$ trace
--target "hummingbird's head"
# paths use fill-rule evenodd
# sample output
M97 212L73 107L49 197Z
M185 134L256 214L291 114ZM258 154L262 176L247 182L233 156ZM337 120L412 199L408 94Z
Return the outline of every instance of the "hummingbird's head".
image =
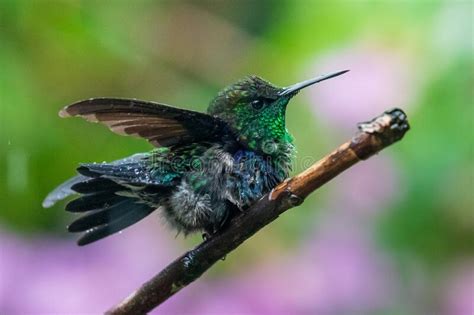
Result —
M278 153L278 148L279 144L287 144L292 142L292 137L288 132L285 125L285 114L287 105L291 98L297 94L303 88L322 81L343 74L349 70L345 70L304 81L284 88L278 87L257 76L250 76L235 83L223 89L211 103L208 109L209 114L218 117L227 122L241 144L249 149L267 154L271 154Z

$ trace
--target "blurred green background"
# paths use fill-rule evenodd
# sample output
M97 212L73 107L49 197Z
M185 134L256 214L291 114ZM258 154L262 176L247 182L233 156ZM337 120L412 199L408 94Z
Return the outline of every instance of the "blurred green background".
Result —
M115 245L114 259L75 247L73 237L65 233L65 226L73 217L62 210L64 203L47 210L41 208L42 199L52 188L72 175L79 162L108 161L151 149L146 141L114 135L104 127L77 119L60 120L56 112L65 105L84 98L109 96L146 99L202 111L219 89L247 75L256 73L281 87L323 73L348 68L352 72L299 94L288 108L287 127L296 139L298 154L294 172L302 170L352 135L356 124L395 106L406 109L412 129L401 142L344 174L310 197L302 206L289 212L251 239L196 284L165 304L163 313L176 314L318 314L474 314L474 290L473 127L473 4L469 1L198 1L30 1L0 0L0 256L0 313L34 312L77 313L100 312L130 292L179 253L199 241L199 237L183 239L160 223L156 215L119 236L94 246L105 256L109 243ZM90 270L100 270L103 261L121 261L130 255L131 244L126 243L127 233L136 233L137 242L145 248L154 248L155 241L169 248L164 254L157 246L153 253L133 252L136 259L121 270L112 267L111 274L126 277L120 288L105 296L99 295L111 286ZM18 290L28 287L32 298L22 303L11 296L12 282ZM163 259L128 278L131 269L141 267L148 254ZM71 258L79 265L61 273L64 284L55 273L62 268L56 257L63 257L67 267ZM80 293L95 289L91 279L104 282L103 289L94 294L94 302ZM16 273L24 275L43 273L52 277L41 282L35 278L10 280ZM272 270L259 279L248 277L263 270ZM305 278L294 274L295 265L305 271ZM66 277L88 279L80 286ZM31 261L15 269L13 261ZM63 298L54 293L61 281ZM89 263L90 254L96 256L96 265ZM284 292L288 282L293 293ZM308 278L315 282L296 281Z

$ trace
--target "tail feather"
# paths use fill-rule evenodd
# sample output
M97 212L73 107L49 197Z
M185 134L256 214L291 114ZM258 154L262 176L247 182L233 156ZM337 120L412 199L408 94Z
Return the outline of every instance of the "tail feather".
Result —
M117 203L128 199L128 197L118 195L113 192L107 191L92 194L88 194L78 198L72 201L67 204L65 210L71 212L83 212L105 208Z
M77 192L84 193L103 191L104 189L103 185L112 185L114 182L104 178L100 178L102 175L120 179L124 181L131 180L131 183L140 184L148 184L147 180L141 182L139 180L148 179L147 160L149 154L141 153L109 163L97 163L83 164L77 170L81 174L71 178L60 185L47 195L42 204L43 207L47 208L51 207L57 202ZM81 192L85 185L90 191ZM150 184L154 184L152 181Z
M42 204L43 207L46 208L52 207L55 203L75 193L75 191L71 188L75 185L86 180L87 177L80 175L73 177L63 183L56 188L47 195Z
M120 191L124 187L109 179L103 178L88 178L87 180L76 183L71 186L71 191L72 190L78 193L84 194L88 194L95 193L103 191Z
M128 212L124 215L120 216L113 220L108 223L98 226L92 228L85 232L79 239L77 244L80 246L86 245L106 237L120 231L129 226L139 221L147 216L155 210L155 209L145 204L133 202L127 206Z
M118 179L132 183L148 183L153 184L150 182L148 165L141 161L142 162L125 163L121 164L91 163L87 164L83 164L76 170L81 174L90 177L96 178L101 176L107 178Z
M126 214L129 210L130 203L133 203L133 200L130 199L119 202L109 207L92 212L84 215L79 218L71 223L68 227L68 232L82 232L97 226L108 223Z

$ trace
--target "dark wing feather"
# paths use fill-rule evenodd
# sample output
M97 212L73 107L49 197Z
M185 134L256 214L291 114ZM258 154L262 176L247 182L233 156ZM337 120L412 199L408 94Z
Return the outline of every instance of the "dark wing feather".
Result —
M178 144L219 139L230 134L227 124L219 118L198 112L176 108L169 106L152 102L130 99L102 98L95 98L75 103L64 108L59 113L61 117L80 116L91 122L99 122L104 124L117 134L137 136L144 138L157 147Z

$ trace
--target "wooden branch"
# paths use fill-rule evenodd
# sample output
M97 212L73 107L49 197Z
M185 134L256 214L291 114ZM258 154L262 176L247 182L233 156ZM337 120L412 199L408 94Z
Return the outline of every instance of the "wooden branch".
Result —
M358 124L359 130L350 141L343 144L337 149L314 164L306 170L292 178L285 180L243 213L233 218L228 227L178 258L119 304L110 309L106 314L143 314L150 311L165 301L180 290L198 278L215 263L225 256L262 228L274 220L285 211L302 203L305 197L354 164L369 157L402 138L409 129L407 118L404 112L399 109L392 109L375 118L369 122Z

